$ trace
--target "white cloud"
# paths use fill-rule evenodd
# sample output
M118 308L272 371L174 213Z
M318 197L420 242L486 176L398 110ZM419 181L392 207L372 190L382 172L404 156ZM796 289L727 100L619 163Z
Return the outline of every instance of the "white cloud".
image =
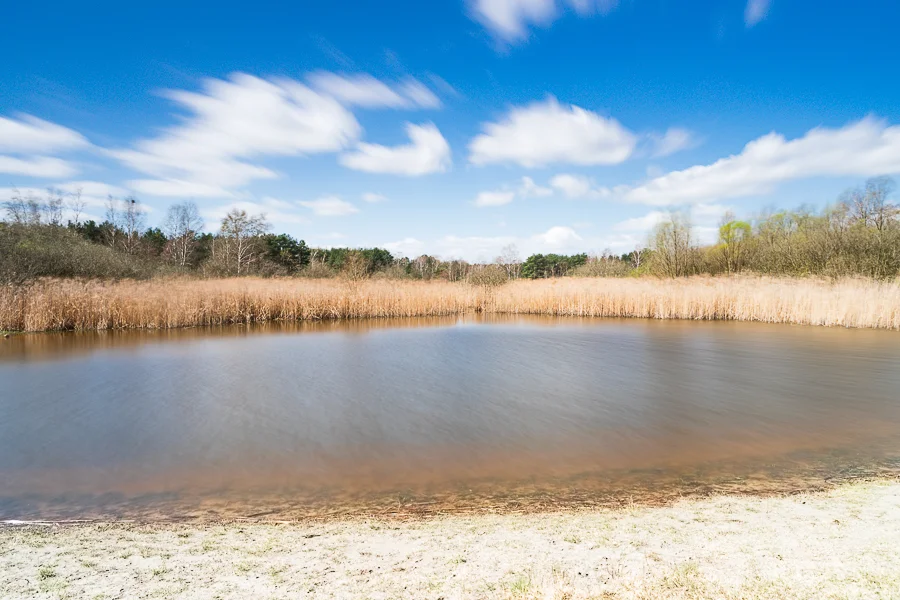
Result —
M497 163L514 163L526 167L539 167L554 163L564 163L580 165L608 165L621 163L633 154L637 141L636 136L617 121L573 105L560 105L555 98L551 97L544 102L531 104L524 107L513 107L503 121L481 125L484 132L473 139L469 146L471 163L478 165Z
M423 108L432 109L441 107L441 101L426 85L414 78L408 78L403 81L390 85L367 74L347 75L321 71L308 75L310 85L320 92L334 98L347 106L357 106L367 108Z
M613 230L621 232L647 232L651 230L657 225L669 217L669 213L662 211L653 211L641 217L629 218L614 225Z
M382 246L396 256L402 256L411 257L420 256L424 247L424 243L416 238L408 237L398 241L382 244Z
M366 172L416 176L446 171L451 164L451 153L449 145L435 125L430 123L419 125L406 123L406 131L412 143L393 147L376 144L364 143L358 144L356 151L342 154L339 160L345 167Z
M475 236L461 237L453 235L449 235L440 239L429 249L439 256L446 258L459 258L471 261L490 261L499 254L503 247L518 242L517 238L512 236L505 236L489 237Z
M772 0L748 0L745 10L744 17L745 23L747 27L752 27L761 21L767 16L771 1Z
M0 155L0 173L39 178L61 178L73 176L78 170L69 162L61 159L52 157L38 156L22 158Z
M517 193L522 197L543 197L553 195L553 190L550 188L537 185L531 177L524 176L522 177L520 186Z
M657 157L664 157L675 153L679 151L691 148L697 146L697 140L695 135L689 130L683 128L673 127L667 130L664 135L653 134L649 135L653 145L652 156Z
M234 195L231 191L223 187L211 184L173 179L160 180L154 179L140 179L127 182L130 188L139 193L159 197L182 197L215 198L229 197Z
M108 195L119 197L128 195L128 190L118 186L108 184L104 182L92 181L73 181L55 185L54 187L65 192L72 193L80 191L82 196L101 197L105 199Z
M403 95L407 98L415 105L422 108L430 108L432 109L441 107L441 101L429 88L419 81L413 78L409 78L400 85L400 89Z
M558 249L567 247L582 241L582 239L573 228L562 226L554 226L545 232L534 236L534 239L552 248Z
M86 147L90 145L86 138L71 129L28 115L21 115L19 119L0 117L0 152L22 154L50 154L60 151Z
M413 257L425 253L441 257L445 259L458 258L474 262L491 261L500 254L504 247L513 244L519 249L521 256L525 257L532 254L553 252L562 253L586 252L590 249L597 250L608 248L620 251L626 251L634 248L643 238L630 234L618 234L601 238L583 239L572 227L562 226L554 226L543 232L527 236L464 236L448 235L431 242L425 242L415 238L407 238L384 246L396 254Z
M485 191L479 193L475 198L474 203L476 207L488 207L505 205L511 203L515 196L515 192L509 191Z
M519 41L528 37L529 26L547 26L558 17L564 4L574 9L580 16L587 16L594 13L605 13L616 6L618 0L469 0L469 9L472 16L500 39L507 42Z
M623 198L630 202L661 206L711 202L723 199L766 193L780 183L797 179L819 176L869 176L900 173L900 126L887 127L886 122L868 117L839 129L819 128L812 129L800 138L788 140L782 135L773 132L748 143L740 154L721 159L710 165L700 165L658 177L645 184L623 192Z
M370 203L374 203L383 202L388 200L388 198L382 194L370 192L366 192L361 195L361 199L366 202Z
M7 153L15 156L7 156L0 154L0 173L39 178L63 178L75 174L78 170L73 164L64 160L46 155L91 146L85 137L73 130L29 115L20 115L17 119L4 117L0 117L0 153Z
M732 207L719 204L697 204L686 211L694 231L698 236L702 234L704 240L708 240L711 234L714 240L718 233L718 223L721 219ZM630 232L647 234L659 224L670 218L672 212L655 210L643 216L627 219L614 225L613 230L619 232Z
M308 80L315 89L336 99L349 106L359 106L368 108L383 107L398 108L406 106L408 101L402 96L386 84L368 74L348 75L341 75L329 72L317 72L308 76Z
M312 201L298 201L297 204L313 210L314 214L318 216L334 217L339 216L345 216L359 212L359 209L352 204L343 200L337 196L325 196Z
M611 192L608 188L600 187L595 187L593 182L588 177L569 174L560 174L553 177L550 182L551 186L570 198L584 198L595 199L609 196Z
M186 195L204 190L211 196L214 188L228 189L242 186L255 179L276 177L275 172L245 161L269 155L286 156L340 151L358 140L362 130L354 116L336 100L289 79L268 81L237 72L228 80L207 79L202 92L170 91L166 95L190 113L181 124L169 128L159 137L138 142L133 149L114 150L110 153L129 167L168 183L164 185L143 180L137 185L173 196L180 185L185 185Z

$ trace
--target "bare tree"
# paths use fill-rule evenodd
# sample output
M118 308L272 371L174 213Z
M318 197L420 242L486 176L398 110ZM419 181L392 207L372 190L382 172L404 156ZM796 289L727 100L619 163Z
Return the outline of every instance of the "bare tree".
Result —
M13 188L10 200L4 203L4 208L10 222L20 225L39 225L41 222L41 204L36 196L30 193L23 195L17 188Z
M226 264L235 266L237 274L245 272L256 259L261 251L259 241L259 237L268 231L269 227L264 215L249 216L245 210L233 209L222 220L220 230Z
M521 257L517 248L514 244L510 244L502 248L501 253L495 260L495 263L503 267L507 274L508 280L517 279L520 273L522 261Z
M112 195L108 195L107 199L105 216L106 218L106 226L103 231L103 236L104 240L109 247L113 248L117 247L120 238L118 225L119 217L118 201Z
M47 189L47 202L42 206L45 217L43 221L47 224L57 226L61 225L62 221L64 202L64 193L58 189L51 187Z
M197 245L197 235L204 225L195 202L188 201L169 207L164 224L164 231L169 239L167 253L176 264L183 268L188 265Z
M644 262L646 254L648 249L642 244L637 244L631 254L631 261L633 269L639 269Z
M693 258L694 248L691 235L691 225L689 220L686 216L673 213L667 220L657 225L652 240L654 251L653 257L659 271L670 277L675 277L690 274L693 268Z
M66 204L69 209L73 214L74 218L74 222L76 225L80 225L81 214L84 210L86 204L82 197L82 188L78 187L74 191L70 193L68 200Z

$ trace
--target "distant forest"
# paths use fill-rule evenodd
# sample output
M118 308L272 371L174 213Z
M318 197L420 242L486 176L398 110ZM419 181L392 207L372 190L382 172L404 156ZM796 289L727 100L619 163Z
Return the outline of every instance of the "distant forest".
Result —
M698 245L688 214L673 213L657 226L645 242L626 254L575 255L535 254L522 260L515 247L508 247L489 265L423 255L416 258L396 257L383 248L313 248L289 235L272 233L266 217L232 209L221 221L217 232L205 232L196 204L187 201L170 207L161 227L146 228L146 213L136 198L108 198L104 222L80 219L84 207L79 194L64 194L51 188L44 197L14 193L3 205L4 213L0 228L0 282L22 283L42 277L145 278L162 275L189 274L205 277L239 276L378 277L502 283L509 279L578 276L616 277L650 275L671 277L748 272L773 275L860 276L883 279L900 277L900 208L892 201L894 181L882 176L848 191L822 211L807 209L770 211L745 222L728 213L720 224L716 244Z

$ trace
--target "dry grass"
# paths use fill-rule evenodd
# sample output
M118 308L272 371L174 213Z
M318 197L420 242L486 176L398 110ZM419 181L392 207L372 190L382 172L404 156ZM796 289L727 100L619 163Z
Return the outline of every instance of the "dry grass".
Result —
M0 528L0 598L220 598L334 598L565 600L745 599L900 598L900 483L893 481L849 484L827 492L786 497L725 496L700 500L684 500L665 507L641 507L528 515L471 515L404 521L375 519L283 524L261 523L55 526Z
M17 290L8 287L0 291L0 331L95 330L131 328L167 328L287 320L311 320L455 315L470 312L671 319L729 320L853 327L900 329L900 283L855 279L835 281L744 276L740 277L699 277L675 279L624 279L578 278L516 282L496 288L470 286L462 283L373 280L350 284L339 280L278 279L166 280L109 283L51 280Z

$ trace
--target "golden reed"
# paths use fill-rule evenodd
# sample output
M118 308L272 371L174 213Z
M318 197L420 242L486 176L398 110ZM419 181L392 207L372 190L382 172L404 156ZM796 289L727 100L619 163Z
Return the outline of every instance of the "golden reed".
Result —
M900 329L900 283L853 279L835 281L738 276L667 279L646 278L636 279L572 278L515 282L495 288L482 288L461 283L371 280L354 283L335 280L234 278L217 280L161 279L142 282L84 282L68 280L48 280L21 289L0 288L0 330L25 331L167 328L288 320L312 320L455 315L471 312L568 316L629 317L663 319L730 320L852 327Z

